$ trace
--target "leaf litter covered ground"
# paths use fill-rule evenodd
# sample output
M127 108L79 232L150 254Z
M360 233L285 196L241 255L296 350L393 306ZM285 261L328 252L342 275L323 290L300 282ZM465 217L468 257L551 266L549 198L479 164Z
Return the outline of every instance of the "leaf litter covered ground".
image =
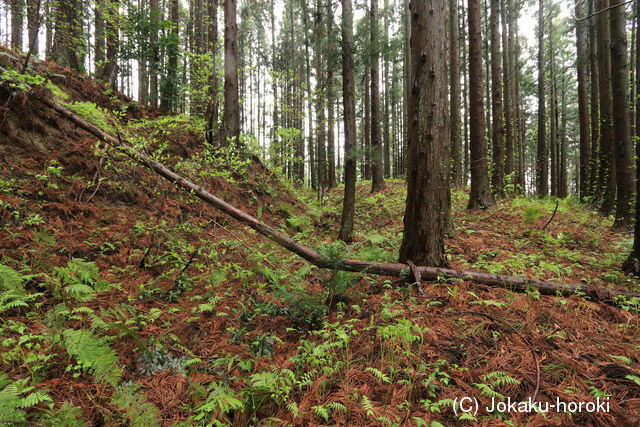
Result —
M107 148L24 93L0 86L0 353L0 420L23 426L24 421L48 425L457 425L637 425L640 421L640 339L636 300L619 300L614 304L594 303L577 295L567 298L513 292L462 281L424 282L424 298L401 280L317 270ZM380 194L369 195L367 182L358 186L356 241L349 248L335 243L342 190L331 191L321 205L302 190L292 188L259 162L223 152L205 156L201 125L183 117L162 118L96 83L49 64L38 65L79 113L118 132L236 206L318 248L324 256L337 262L345 256L378 261L395 260L401 237L404 183L391 181ZM543 230L553 211L555 202L512 197L490 211L466 212L466 193L453 192L455 230L446 245L450 265L457 268L636 289L639 283L618 272L631 244L631 236L610 232L611 223L570 199L561 201L553 221ZM482 409L475 415L453 414L453 400L466 396L478 399L482 408L495 399L579 402L610 398L609 413L488 413ZM5 67L16 64L3 57Z

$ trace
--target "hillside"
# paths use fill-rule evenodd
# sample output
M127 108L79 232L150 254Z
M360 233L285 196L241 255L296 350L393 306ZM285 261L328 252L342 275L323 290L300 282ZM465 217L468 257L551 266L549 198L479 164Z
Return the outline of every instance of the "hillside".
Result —
M524 294L459 280L423 282L424 297L401 279L317 269L147 170L64 119L14 83L19 80L44 96L52 96L110 133L114 132L242 210L316 248L324 257L337 262L344 257L395 262L401 237L405 182L390 180L382 192L370 196L368 182L358 184L354 245L335 244L341 204L341 189L332 190L320 204L304 190L292 187L258 160L204 144L204 125L185 116L160 116L94 81L51 63L42 63L28 76L15 72L0 77L0 354L0 421L13 425L362 425L449 425L471 423L490 425L635 425L640 423L640 326L637 299L595 303L581 296L544 296L532 289ZM495 210L467 212L465 190L453 193L453 233L446 246L449 265L454 268L640 290L640 281L622 275L619 267L631 248L631 235L611 232L611 223L571 198L560 200L554 217L555 201L515 197L504 199ZM467 396L477 399L483 408L496 399L580 402L607 400L610 411L595 413L453 413L454 400ZM19 64L5 50L0 66L14 71Z

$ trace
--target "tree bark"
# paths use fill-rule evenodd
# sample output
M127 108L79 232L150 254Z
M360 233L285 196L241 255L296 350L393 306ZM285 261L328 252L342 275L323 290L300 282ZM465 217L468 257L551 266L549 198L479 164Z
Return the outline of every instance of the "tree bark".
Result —
M371 166L372 182L371 193L379 192L384 186L383 168L381 124L380 109L380 61L378 13L378 0L371 0L370 19L371 55L371 159Z
M591 140L589 114L589 106L588 83L587 84L588 72L587 27L586 21L576 21L576 43L577 59L576 63L577 73L578 108L579 112L579 148L580 152L579 171L579 195L580 201L584 202L590 194L589 187L589 183L591 155ZM581 18L584 13L584 4L585 0L576 0L575 11L576 17Z
M609 0L597 0L597 11L602 11L598 16L598 23L597 27L599 59L598 63L599 69L600 130L600 149L599 182L601 198L600 214L609 215L614 207L616 195L616 189L613 124L613 115L611 61L611 44Z
M502 70L503 88L505 135L504 140L505 144L504 169L504 173L509 185L513 188L514 181L514 148L515 144L514 133L514 119L512 98L513 86L513 77L515 71L511 62L512 54L512 31L509 24L509 21L512 11L507 0L501 0L501 12L503 63Z
M15 51L22 52L23 32L24 10L24 0L10 0L11 24L11 46Z
M81 2L77 0L70 0L63 2L58 2L55 8L55 31L53 45L53 52L54 60L63 66L68 67L80 72L84 72L84 56L86 47L82 35Z
M117 75L117 60L119 44L119 0L114 0L114 3L109 3L108 7L99 10L105 20L106 53L102 66L97 69L97 78L108 83L114 88Z
M353 72L353 12L351 0L342 0L342 64L343 86L344 130L344 157L345 161L344 178L345 182L343 204L339 237L343 241L348 243L352 242L354 217L356 181L356 128L355 105L355 84Z
M41 0L27 0L26 6L27 8L27 17L28 39L28 54L38 56L39 54L39 39L38 35L41 22Z
M611 0L611 42L612 94L615 101L612 108L613 116L613 125L615 156L615 165L617 193L617 201L613 229L617 231L631 231L633 223L631 208L634 195L633 186L635 177L632 167L634 155L630 136L630 112L628 94L629 81L626 24L626 13L622 0Z
M594 16L589 19L589 57L590 79L590 117L591 139L591 156L589 178L589 194L592 199L592 206L596 206L600 197L600 191L598 183L598 174L600 143L600 134L599 113L600 109L599 92L598 53L597 32L597 16ZM595 11L595 0L587 0L589 3L589 16Z
M536 173L536 188L537 194L541 197L547 196L549 192L548 183L548 149L546 143L546 121L545 90L544 83L545 79L544 66L544 5L543 0L539 0L538 33L538 110L537 117L538 121L537 125L538 129L537 142Z
M316 76L315 95L316 131L317 188L318 198L321 199L326 186L327 168L325 132L326 121L325 118L325 103L326 79L323 60L323 49L325 45L325 26L323 16L323 5L322 0L316 0L314 16L314 57Z
M553 16L549 15L549 22L549 96L550 111L549 118L549 137L550 159L550 177L551 181L550 192L551 196L559 197L559 169L558 130L558 113L557 86L555 70L555 55L553 39Z
M451 179L453 187L458 187L462 185L462 174L460 126L460 79L459 58L458 17L458 9L457 0L449 0L449 39L450 47L449 52L450 74L450 126L451 148Z
M391 151L390 118L389 116L390 112L389 105L390 101L389 60L390 49L389 42L389 13L388 0L384 0L383 6L384 8L384 48L382 57L383 61L384 106L383 121L384 119L383 145L384 149L383 150L384 178L388 179L391 178Z
M363 143L363 147L364 155L362 171L363 179L371 179L371 109L370 86L370 70L365 70L363 94L364 100L364 120Z
M504 144L503 137L504 132L503 123L504 125L502 98L502 88L503 86L501 70L500 35L500 25L499 21L500 11L500 0L491 0L490 26L491 30L491 47L490 51L491 65L492 119L492 156L493 160L492 177L492 187L495 197L501 198L504 197L504 153L503 148Z
M179 0L170 0L170 18L171 26L170 33L171 37L167 46L167 70L166 77L163 79L161 91L162 96L160 102L159 108L162 112L167 113L174 111L178 100L177 85L178 62L179 48L179 28L180 24L179 15Z
M446 29L446 21L449 6L447 0L436 0L429 3L419 0L412 0L410 4L411 16L411 31L410 46L412 70L412 80L409 95L409 132L407 160L407 194L404 218L404 231L399 260L404 264L410 260L416 263L437 266L447 265L444 253L444 241L449 207L447 194L449 190L449 136L448 109L442 107L447 102L448 82L446 61L447 56Z
M468 0L469 51L470 115L470 150L471 188L468 209L482 209L494 206L495 202L490 192L487 159L487 144L485 138L484 107L483 102L483 75L481 30L480 7L479 0Z
M640 179L636 179L635 221L634 234L634 241L632 250L629 256L622 266L623 271L640 277L640 196ZM635 131L636 141L636 161L635 163L636 171L640 171L640 79L640 37L636 36L636 43L635 59L636 63L636 85L635 89L636 101L636 127ZM640 7L636 2L636 26L640 32Z
M335 151L335 128L334 93L334 83L333 64L328 63L326 100L327 102L327 155L328 159L327 170L327 188L331 189L337 187L336 178Z
M225 21L224 40L225 61L224 62L224 110L221 137L221 145L234 144L241 145L240 136L240 114L238 84L237 49L238 31L236 19L236 0L224 0L224 17Z
M154 108L158 108L159 95L158 88L158 79L160 56L158 42L158 38L160 15L159 0L150 0L150 35L149 39L150 45L149 68L150 85L149 102L150 107Z

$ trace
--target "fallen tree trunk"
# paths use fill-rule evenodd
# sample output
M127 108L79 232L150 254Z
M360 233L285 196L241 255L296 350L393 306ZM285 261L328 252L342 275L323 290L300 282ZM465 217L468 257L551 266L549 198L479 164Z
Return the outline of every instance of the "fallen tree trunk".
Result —
M171 182L193 193L207 203L255 230L289 251L294 253L320 268L335 268L346 271L397 277L411 277L411 269L408 265L400 263L391 263L371 262L348 259L341 262L337 267L328 263L313 249L300 243L283 233L261 222L252 216L217 197L148 156L104 131L52 99L32 92L40 101L73 123L94 135L106 143L124 153L142 165L147 167ZM616 296L633 297L640 297L640 293L618 288L608 288L575 283L561 283L528 278L469 271L421 266L415 266L422 280L430 281L440 279L458 279L476 282L482 284L509 289L515 291L537 290L542 294L568 296L574 294L589 296L594 301L612 302Z

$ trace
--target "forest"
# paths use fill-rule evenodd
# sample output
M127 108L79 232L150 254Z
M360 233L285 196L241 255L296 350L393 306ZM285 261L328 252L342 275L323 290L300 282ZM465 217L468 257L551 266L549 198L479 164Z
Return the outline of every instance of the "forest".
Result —
M424 426L483 425L640 426L640 196L640 3L628 0L0 0L0 426L268 426L277 425Z

